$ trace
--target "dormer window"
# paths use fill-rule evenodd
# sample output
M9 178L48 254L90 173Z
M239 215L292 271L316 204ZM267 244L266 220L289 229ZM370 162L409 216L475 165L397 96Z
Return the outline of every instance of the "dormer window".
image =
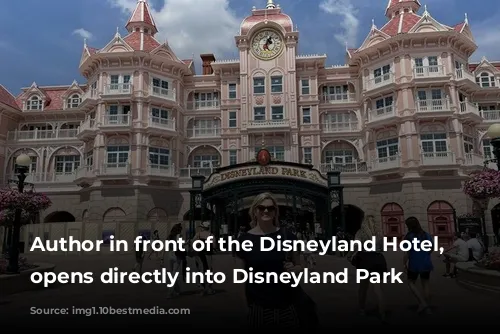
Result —
M81 99L80 95L76 94L74 94L69 98L67 100L67 108L78 108L79 104L81 103Z
M26 110L42 110L43 103L39 96L31 96L26 102Z
M496 86L495 81L495 77L489 73L485 72L482 72L479 77L476 78L476 83L482 87L485 88L491 87L495 87Z

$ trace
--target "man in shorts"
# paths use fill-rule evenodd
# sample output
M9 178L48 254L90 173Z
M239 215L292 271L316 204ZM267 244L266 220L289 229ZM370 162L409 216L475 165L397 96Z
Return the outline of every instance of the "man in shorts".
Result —
M447 250L443 254L445 258L444 262L446 265L446 272L443 276L452 278L456 276L456 263L463 262L467 262L469 258L469 248L467 242L461 238L461 232L456 232L454 236L454 242L452 247ZM451 266L453 263L453 270L451 270Z

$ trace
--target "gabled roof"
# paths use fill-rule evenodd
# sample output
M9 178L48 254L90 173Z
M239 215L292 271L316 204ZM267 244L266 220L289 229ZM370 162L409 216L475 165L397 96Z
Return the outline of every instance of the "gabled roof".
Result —
M155 49L161 45L153 36L140 32L135 32L135 31L127 35L123 39L133 50L138 51L144 51L149 52Z
M152 33L153 35L158 32L157 28L152 15L151 16L151 11L148 4L146 0L138 0L136 7L126 25L127 31L132 32L133 25L145 25L149 26L149 28L153 30Z
M19 106L17 103L16 99L13 94L10 93L4 86L0 84L0 104L3 104L7 106L15 109L20 110Z

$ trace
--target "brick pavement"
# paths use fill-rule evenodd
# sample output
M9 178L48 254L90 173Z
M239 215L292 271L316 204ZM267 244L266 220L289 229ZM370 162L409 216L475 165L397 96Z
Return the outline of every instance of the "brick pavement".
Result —
M201 297L193 284L185 287L185 293L176 299L166 299L166 287L158 284L110 284L95 283L88 285L65 285L42 290L21 293L9 296L10 302L0 306L0 313L8 316L8 319L16 322L20 328L35 325L39 328L45 326L67 326L66 320L79 327L94 326L119 328L142 322L174 325L181 325L185 328L203 327L201 328L240 326L244 321L246 308L242 294L242 285L227 282L216 287L217 295ZM442 266L436 259L436 272L432 278L434 315L421 318L414 313L415 301L406 284L389 284L384 287L390 315L390 326L408 326L408 322L422 326L430 326L447 322L453 323L459 317L473 319L484 318L483 315L491 312L498 306L498 296L484 295L461 288L451 279L440 277ZM333 325L349 327L382 325L375 317L358 317L356 312L357 294L357 286L351 279L349 284L304 285L304 289L317 303L322 324L328 327ZM164 317L154 316L140 320L134 317L112 316L86 317L80 316L64 317L60 316L48 317L36 316L26 317L31 307L49 308L73 306L82 307L102 306L125 307L148 307L159 306L165 308L190 308L192 315L180 315ZM58 271L92 271L98 274L115 265L124 271L130 271L134 264L133 255L64 255L44 256L32 254L29 260L55 263ZM331 256L318 257L318 270L338 271L350 266L345 259ZM235 262L230 255L216 255L214 266L217 271L230 272ZM401 269L401 254L389 252L386 256L391 267ZM158 261L146 261L145 271L159 267ZM374 299L371 295L370 304L375 307ZM490 320L481 320L484 325Z

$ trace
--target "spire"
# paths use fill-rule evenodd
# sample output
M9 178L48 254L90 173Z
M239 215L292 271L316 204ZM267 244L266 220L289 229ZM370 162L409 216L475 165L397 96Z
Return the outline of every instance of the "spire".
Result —
M386 9L386 13L385 13L388 18L392 18L400 13L407 12L411 12L415 13L420 9L421 5L419 1L417 0L388 0L388 4Z
M470 23L468 21L468 15L469 14L465 13L465 19L464 20L465 24L466 24Z
M273 1L274 0L267 0L267 4L266 9L275 9L276 7L276 6Z
M130 34L134 31L139 31L154 36L158 31L152 15L148 4L146 0L137 0L137 5L125 27Z

